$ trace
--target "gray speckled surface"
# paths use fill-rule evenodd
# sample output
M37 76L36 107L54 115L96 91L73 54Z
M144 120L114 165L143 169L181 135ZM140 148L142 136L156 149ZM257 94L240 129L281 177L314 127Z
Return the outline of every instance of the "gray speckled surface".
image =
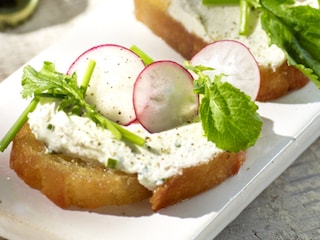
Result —
M264 191L232 222L218 235L216 239L221 240L243 239L248 240L271 239L320 239L320 139L319 139L310 147L277 179ZM0 32L0 81L4 79L19 67L31 58L58 40L69 29L76 25L77 21L86 16L92 9L103 0L79 1L54 0L56 1L42 0L37 11L34 16L25 23L17 28L7 30Z
M303 239L310 240L320 239L320 138L315 142L278 178L264 191L225 229L216 238L220 240L239 239L244 239L248 240L255 239Z

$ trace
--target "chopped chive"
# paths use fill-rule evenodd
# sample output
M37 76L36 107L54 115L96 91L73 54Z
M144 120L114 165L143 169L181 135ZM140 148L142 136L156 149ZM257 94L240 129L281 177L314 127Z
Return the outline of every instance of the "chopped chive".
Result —
M117 160L112 158L108 158L108 160L106 166L107 168L116 169L118 161Z
M48 130L50 130L54 131L55 127L53 124L48 124L47 127Z

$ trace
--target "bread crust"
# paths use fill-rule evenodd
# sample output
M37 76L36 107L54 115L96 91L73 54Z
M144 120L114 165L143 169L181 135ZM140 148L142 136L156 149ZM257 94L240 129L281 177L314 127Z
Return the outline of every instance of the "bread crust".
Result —
M202 164L184 169L182 174L177 175L167 179L164 183L156 188L153 192L148 190L139 183L135 174L128 174L117 171L109 170L100 164L89 163L74 158L68 157L62 154L52 154L46 153L46 148L44 144L36 139L32 133L28 124L25 124L15 137L13 142L10 159L10 166L25 183L31 187L39 190L53 202L64 209L73 206L89 209L95 208L107 205L121 205L133 203L150 197L151 209L155 211L196 195L215 186L238 172L246 157L244 152L234 153L223 152L214 156L212 160Z
M181 23L178 22L167 13L167 9L170 3L170 0L134 0L136 18L150 28L154 33L162 38L169 45L178 52L186 59L190 59L201 49L208 44L208 43L194 34L188 32ZM269 67L264 67L260 66L261 78L261 83L259 92L257 97L257 101L267 101L275 99L285 95L292 90L298 89L304 86L309 82L308 78L294 67L288 65L287 61L276 69Z
M15 137L13 142L10 159L10 166L24 182L31 187L39 190L58 206L65 208L72 206L72 205L84 208L95 208L106 205L120 205L134 203L150 197L152 193L144 187L140 185L135 174L127 174L117 171L109 170L97 163L96 165L86 163L78 159L67 157L61 154L48 154L44 144L36 139L32 133L27 123Z
M219 184L231 176L237 174L240 168L246 159L246 153L242 151L238 153L223 152L219 154L212 160L202 164L184 169L181 175L177 175L170 178L163 184L155 189L150 200L153 210L155 211L189 198L207 190Z

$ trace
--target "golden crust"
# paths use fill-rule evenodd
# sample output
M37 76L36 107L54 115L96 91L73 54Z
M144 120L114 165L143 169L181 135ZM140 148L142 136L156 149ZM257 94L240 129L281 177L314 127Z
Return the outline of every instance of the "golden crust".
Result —
M183 174L172 177L166 180L164 184L159 186L152 192L143 187L137 180L136 175L131 175L117 171L108 170L99 164L95 165L89 164L78 159L67 157L61 154L50 154L46 153L44 144L37 140L31 132L27 123L14 138L10 160L10 166L24 182L31 187L39 190L58 206L65 208L72 206L77 206L83 208L95 208L107 205L120 205L133 203L150 197L151 208L155 211L196 195L213 187L238 172L246 157L244 152L234 153L222 152L206 163L184 169Z
M217 185L238 172L246 158L245 152L233 153L223 152L217 155L214 159L206 163L184 169L182 174L171 177L162 185L155 189L150 200L153 210L156 211L160 209L176 203L184 199L187 199L211 188Z
M167 12L167 8L170 3L170 0L134 0L135 8L135 15L137 19L147 25L155 34L159 36L165 41L174 49L181 54L184 58L189 59L203 47L209 43L189 32L184 28L182 24L173 19ZM259 101L266 101L278 98L288 93L289 91L301 88L309 82L308 78L295 68L285 63L283 65L276 69L260 67L261 75L261 81L260 90L257 99Z
M270 68L264 68L260 67L260 77L261 75L260 89L257 98L258 101L267 101L271 100L276 99L285 95L290 91L299 89L306 85L309 81L309 79L299 71L299 70L292 66L288 66L288 63L283 63L279 68L274 71Z
M95 165L90 165L77 159L70 158L60 154L46 154L44 144L37 140L31 132L26 124L16 136L13 143L10 160L10 166L24 182L33 188L38 189L57 205L63 208L66 208L73 205L85 208L94 208L106 205L117 205L128 204L146 199L151 196L151 192L138 183L136 175L125 174L117 171L108 170L99 164Z

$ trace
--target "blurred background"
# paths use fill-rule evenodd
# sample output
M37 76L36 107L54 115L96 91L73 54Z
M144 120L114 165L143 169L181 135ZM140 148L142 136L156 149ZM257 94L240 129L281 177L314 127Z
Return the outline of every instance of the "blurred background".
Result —
M25 63L31 58L54 43L61 38L63 38L64 34L76 25L79 20L99 4L103 1L101 0L75 0L39 0L38 6L33 14L23 22L13 28L9 26L0 28L0 81L4 80L10 74ZM0 0L0 6L5 4L3 2L11 2L15 0Z

